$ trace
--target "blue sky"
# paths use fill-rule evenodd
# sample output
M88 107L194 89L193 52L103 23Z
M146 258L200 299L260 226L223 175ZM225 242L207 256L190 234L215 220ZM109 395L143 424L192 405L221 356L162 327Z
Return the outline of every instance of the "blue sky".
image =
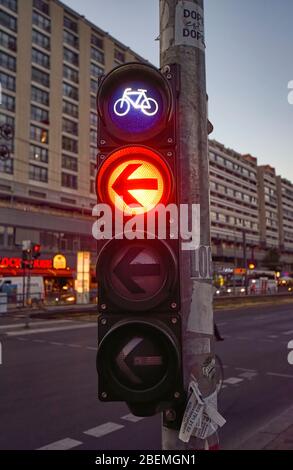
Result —
M259 164L270 164L276 168L277 173L293 181L293 105L288 104L288 82L293 79L293 0L205 0L207 83L207 89L209 96L209 115L215 129L211 137L242 153L250 153L258 158ZM153 63L159 66L159 41L155 41L159 34L159 0L64 0L65 3Z

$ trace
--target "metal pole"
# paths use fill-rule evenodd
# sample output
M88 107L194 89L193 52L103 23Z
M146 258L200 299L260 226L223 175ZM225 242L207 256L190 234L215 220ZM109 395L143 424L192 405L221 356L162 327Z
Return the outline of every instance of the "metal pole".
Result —
M205 49L203 37L203 0L181 1L183 0L160 0L160 67L177 62L180 66L180 88L178 120L180 141L178 150L179 164L179 203L200 204L200 222L197 228L200 232L200 247L208 247L206 252L210 263L209 175L208 164L208 128L205 65ZM191 251L181 251L180 258L182 332L184 385L186 392L192 375L196 378L202 396L207 398L216 388L211 376L204 376L204 364L213 364L214 347L212 298L213 294L211 269L208 275L200 275L198 266L201 262L199 258L205 249L199 249ZM162 432L162 449L197 449L206 448L207 441L191 436L188 444L180 441L178 425L173 429L167 426L166 412ZM213 433L209 438L208 446L216 446L218 442L217 433ZM177 411L177 416L181 424L183 411ZM190 40L185 40L188 34Z

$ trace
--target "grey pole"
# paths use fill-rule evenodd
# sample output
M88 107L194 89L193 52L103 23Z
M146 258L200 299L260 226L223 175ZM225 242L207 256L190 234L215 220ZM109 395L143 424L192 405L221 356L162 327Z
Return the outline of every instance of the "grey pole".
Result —
M192 251L181 251L180 256L182 336L184 384L186 392L192 373L195 377L203 397L209 396L216 389L212 376L204 376L204 365L213 363L214 347L212 298L213 294L211 266L209 202L208 135L207 97L206 90L204 29L203 12L203 0L184 1L180 0L160 0L160 63L161 69L168 64L176 63L180 65L179 128L180 139L178 152L179 162L179 203L200 204L200 221L197 227L200 232L200 248ZM179 430L167 428L166 413L162 433L162 449L195 449L206 448L207 443L212 447L218 444L217 432L213 434L206 440L191 436L189 443L183 443L179 438ZM207 260L208 268L203 270L204 258Z

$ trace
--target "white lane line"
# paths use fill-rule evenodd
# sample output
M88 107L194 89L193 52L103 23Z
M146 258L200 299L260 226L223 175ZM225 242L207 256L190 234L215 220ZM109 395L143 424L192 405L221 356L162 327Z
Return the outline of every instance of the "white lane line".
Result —
M82 346L78 344L66 344L66 346L74 348L82 348Z
M293 378L293 375L285 374L270 372L266 372L266 375L274 376L278 377L287 378Z
M48 342L48 344L60 346L65 346L65 344L60 342L55 342L51 341L53 342ZM33 340L36 341L38 340Z
M97 351L97 347L86 346L86 349L91 350Z
M40 343L44 343L47 341L39 339L34 339L33 342ZM28 338L25 338L25 340L28 340Z
M121 419L131 422L138 422L144 419L144 417L142 417L134 416L133 414L130 414L126 415L122 417L121 418Z
M65 438L65 439L60 440L47 445L42 447L36 450L68 450L78 446L82 444L83 443L74 439L69 438Z
M293 330L288 330L290 331L286 331L281 334L287 335L289 335L293 334Z
M124 428L124 425L119 424L111 422L108 422L83 432L85 433L83 434L89 435L95 437L101 437L117 430Z
M29 341L27 340L29 339L20 337L18 338L17 339L17 340L22 341Z
M36 321L30 320L30 327L34 325L38 326L45 325L55 324L73 323L73 321L71 320L56 320L40 321ZM0 330L10 329L25 328L27 324L23 323L20 323L16 324L0 325Z
M236 370L248 372L253 372L257 373L257 371L252 369L245 368L239 367L235 367Z
M254 372L244 372L240 374L239 375L239 376L249 380L253 380L251 379L258 375L258 373Z
M274 339L278 338L278 335L268 335L268 338Z
M239 340L249 340L252 338L246 337L240 336L242 337L237 337L234 339Z
M23 331L12 332L8 332L7 331L6 336L15 336L22 335L20 336L40 333L47 333L59 331L63 331L79 329L86 328L91 328L95 327L96 329L96 325L93 321L93 323L86 323L78 325L66 326L62 327L50 328L31 329Z
M233 385L241 382L245 379L236 377L231 377L229 378L224 380L224 384L225 384Z

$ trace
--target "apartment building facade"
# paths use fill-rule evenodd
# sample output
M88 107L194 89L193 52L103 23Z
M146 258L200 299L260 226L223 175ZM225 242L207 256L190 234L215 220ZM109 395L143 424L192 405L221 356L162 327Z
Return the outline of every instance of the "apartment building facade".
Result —
M61 252L67 254L72 264L76 262L76 251L80 249L95 252L95 243L91 234L91 209L95 203L96 127L97 122L96 97L99 76L124 62L145 60L124 45L57 0L0 0L0 79L2 87L2 102L0 106L0 124L10 124L14 130L14 138L10 145L10 159L0 160L0 198L1 202L0 245L0 256L19 254L19 243L25 238L41 243L43 253Z
M96 131L97 118L96 107L96 94L99 76L124 62L145 60L120 42L57 0L0 0L0 80L2 87L2 99L0 107L0 124L10 124L14 130L14 138L10 144L10 158L0 162L0 258L19 255L21 239L30 239L41 244L44 255L62 252L67 256L69 263L74 269L77 250L90 250L95 255L95 241L91 234L92 219L91 210L95 203ZM249 155L242 155L211 139L210 144L210 186L212 246L215 268L243 266L243 237L245 236L248 260L255 260L260 267L268 248L281 248L284 263L293 270L293 231L292 184L278 176L270 166L257 166L257 159Z

